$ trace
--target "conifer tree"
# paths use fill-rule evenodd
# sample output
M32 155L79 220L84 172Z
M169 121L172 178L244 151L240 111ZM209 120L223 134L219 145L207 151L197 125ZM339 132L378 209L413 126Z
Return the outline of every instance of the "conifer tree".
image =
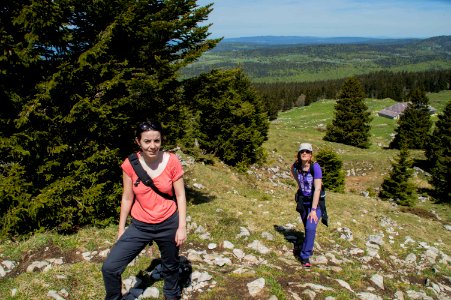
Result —
M28 232L30 228L56 228L62 231L68 231L85 224L104 225L116 219L121 185L119 163L133 150L132 135L137 122L149 118L162 121L165 128L170 127L167 143L172 144L185 133L179 122L187 117L188 110L181 107L181 87L177 77L180 69L200 57L202 53L214 47L220 39L208 39L208 24L203 24L211 10L211 5L198 6L195 0L156 1L152 0L91 1L69 0L11 0L0 3L0 82L2 102L0 113L0 127L2 139L0 145L0 174L8 178L7 183L27 183L16 188L0 185L0 194L8 204L1 203L0 218L2 233L11 234Z
M189 80L185 84L185 101L191 103L191 116L197 116L195 127L199 128L197 135L190 138L197 138L200 148L209 153L213 153L228 164L244 168L262 158L263 154L261 146L266 139L269 125L267 115L263 104L253 88L250 81L240 69L231 69L233 70L221 71L215 70L211 72Z
M336 192L344 192L345 175L342 168L343 164L342 161L334 150L330 148L323 148L315 155L316 159L321 167L323 175L323 186L328 190Z
M435 125L435 128L432 135L429 137L426 149L426 154L430 167L431 179L431 183L435 190L435 196L439 202L451 203L451 144L451 100L447 104L443 113L439 115L438 120Z
M395 129L396 135L390 144L390 148L399 149L401 144L402 144L409 149L424 149L429 135L432 124L430 117L429 108L428 104L429 100L425 94L424 90L417 88L407 95L405 102L410 101L407 107L401 115L399 119L397 128Z
M379 193L379 197L385 200L392 199L399 205L410 206L414 206L416 201L416 193L414 185L411 178L413 174L412 163L409 157L409 153L408 148L402 147L398 157L392 164L392 169L390 172L388 177L384 179Z
M368 148L370 144L369 139L369 134L371 118L367 106L364 102L364 91L360 81L356 78L349 78L344 83L338 96L338 100L335 106L335 112L333 122L327 126L326 134L323 139L327 141L341 143L362 148Z

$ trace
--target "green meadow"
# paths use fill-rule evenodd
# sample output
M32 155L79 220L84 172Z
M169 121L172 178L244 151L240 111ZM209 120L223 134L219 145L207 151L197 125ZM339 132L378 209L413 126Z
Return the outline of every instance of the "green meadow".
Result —
M325 127L332 120L335 100L323 100L304 107L281 112L276 120L271 122L268 139L263 145L267 155L266 161L242 173L218 161L211 164L196 162L185 166L185 178L188 195L189 234L187 244L182 247L181 254L187 255L188 250L205 251L209 254L218 253L231 258L232 264L221 267L198 261L193 262L193 270L210 273L214 282L200 292L193 292L187 299L250 299L246 284L258 278L265 278L265 288L255 299L267 299L273 294L279 299L298 299L306 289L301 283L316 284L332 288L317 295L318 300L331 295L337 299L356 299L356 294L340 286L336 279L346 281L355 292L366 291L367 287L372 285L369 278L376 273L384 274L385 290L375 290L384 299L392 299L395 291L421 290L434 299L434 293L424 286L424 282L443 282L451 276L449 265L437 263L434 267L416 271L405 278L392 263L393 257L402 260L410 253L423 254L417 243L432 245L451 256L451 236L442 225L451 223L451 210L449 206L435 204L431 201L419 202L414 209L407 209L379 200L372 195L363 197L361 192L377 190L398 151L386 149L397 121L377 116L377 111L395 102L389 99L367 99L366 102L373 116L371 134L372 145L368 150L322 141ZM115 240L117 226L113 225L106 228L83 228L74 235L59 235L53 232L40 233L28 238L0 242L0 260L11 260L17 262L17 267L0 281L0 299L49 299L48 290L66 290L69 295L66 299L102 299L104 295L103 284L100 270L103 259L97 255L89 261L83 259L81 254L87 251L102 251L111 247ZM302 237L303 228L294 209L293 195L295 191L294 180L278 175L287 174L300 142L311 142L316 150L326 147L334 149L343 161L347 173L345 194L328 192L329 227L319 226L315 256L333 255L343 263L329 263L324 266L316 266L310 271L303 270L292 254L293 244L275 228L293 224L292 235ZM396 234L385 233L384 240L393 234L391 242L383 244L378 261L367 263L346 253L353 248L365 249L368 235L386 231L379 221L387 217L396 223ZM159 254L154 245L124 272L123 278L140 275ZM261 258L264 263L247 266L220 245L226 240L231 242L238 248ZM26 272L27 266L33 261L62 257L65 263L45 271ZM428 95L433 106L441 111L451 96L451 91ZM267 254L259 254L247 247L250 242L259 239L272 251ZM351 242L341 239L339 230L344 227L350 228L355 239ZM212 237L205 241L195 230L195 225L204 227ZM241 227L247 227L251 234L247 239L237 237ZM418 175L415 179L419 187L428 185L426 176ZM274 235L274 240L264 240L261 236L264 231ZM248 271L240 275L232 272L242 266ZM402 247L407 237L412 238L416 243ZM161 280L153 285L159 289L161 300L162 284ZM217 243L218 249L208 249L209 243ZM203 184L203 189L194 188L195 183ZM415 157L422 157L422 152L412 152ZM178 153L181 157L187 159L186 154Z

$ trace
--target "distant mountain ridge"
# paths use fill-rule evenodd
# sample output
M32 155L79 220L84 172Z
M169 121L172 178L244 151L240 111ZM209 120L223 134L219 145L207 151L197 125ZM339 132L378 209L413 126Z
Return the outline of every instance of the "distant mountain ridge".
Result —
M247 44L272 45L292 45L299 44L310 45L333 44L399 44L412 43L424 39L416 38L379 38L357 37L325 37L303 36L251 36L247 37L226 38L221 41L221 43L226 44L234 43Z

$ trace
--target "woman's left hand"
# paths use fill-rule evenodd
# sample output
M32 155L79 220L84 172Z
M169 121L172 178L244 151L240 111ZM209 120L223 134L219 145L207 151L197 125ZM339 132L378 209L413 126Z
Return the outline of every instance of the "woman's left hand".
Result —
M175 239L177 247L181 246L186 240L187 236L186 232L186 228L184 227L179 227L176 232Z
M309 219L316 224L318 223L318 217L316 213L316 211L311 210L307 218L309 221Z

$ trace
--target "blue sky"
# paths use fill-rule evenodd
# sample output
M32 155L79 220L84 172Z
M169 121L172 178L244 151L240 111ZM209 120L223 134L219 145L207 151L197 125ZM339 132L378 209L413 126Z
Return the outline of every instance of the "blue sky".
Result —
M214 11L209 15L208 23L214 23L210 28L211 37L223 37L228 38L237 37L270 35L282 36L357 37L386 37L390 38L409 37L417 37L422 38L443 35L451 35L451 0L373 0L367 1L359 0L211 0L197 0L199 5L213 3Z

